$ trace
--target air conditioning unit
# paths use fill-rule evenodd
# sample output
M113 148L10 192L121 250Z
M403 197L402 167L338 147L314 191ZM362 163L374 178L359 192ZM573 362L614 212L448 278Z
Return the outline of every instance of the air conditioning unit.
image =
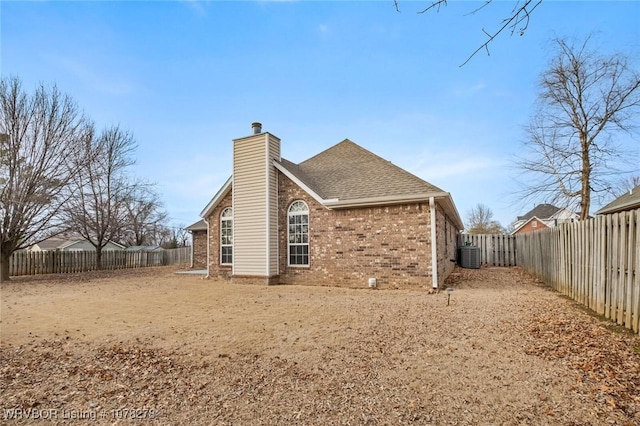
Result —
M481 262L481 252L479 247L473 246L463 246L458 249L460 250L459 257L459 263L461 267L466 268L476 269L480 268Z

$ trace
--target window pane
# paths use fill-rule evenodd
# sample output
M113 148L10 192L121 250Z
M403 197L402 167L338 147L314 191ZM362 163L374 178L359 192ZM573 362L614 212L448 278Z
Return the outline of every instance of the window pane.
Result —
M309 207L302 201L296 201L289 206L288 223L288 241L289 265L309 265L309 214Z
M225 247L221 247L221 263L224 264L231 264L232 262L232 247L230 246L223 246Z
M232 219L233 213L231 208L227 208L221 213L220 230L220 264L232 264L233 256L232 258L233 245L233 221Z

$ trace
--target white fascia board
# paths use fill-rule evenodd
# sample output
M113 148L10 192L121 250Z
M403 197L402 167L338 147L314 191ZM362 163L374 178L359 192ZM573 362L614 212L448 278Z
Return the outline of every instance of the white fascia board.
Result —
M460 216L456 206L450 193L446 192L446 195L440 198L436 197L437 200L444 200L445 207L445 211L449 213L453 216L452 219L457 227L459 231L464 229L464 224Z
M311 196L318 202L321 204L328 206L328 203L339 201L336 199L324 199L318 194L310 188L287 169L278 162L274 160L273 163L274 167L281 172Z
M340 200L336 199L330 200L326 200L325 204L327 207L338 208L343 208L382 205L393 203L403 203L421 201L428 201L430 197L439 198L447 195L449 193L430 193L416 194L399 197L397 196L388 196Z
M213 210L227 193L231 188L233 180L233 177L230 177L216 194L203 210L200 214L200 218L201 217L205 219L211 214Z
M358 207L373 206L389 204L399 204L423 201L427 202L432 198L442 204L445 210L450 216L460 231L465 228L449 192L435 192L433 193L426 193L409 195L400 197L396 196L388 196L357 199L343 200L326 200L325 205L330 208L345 208Z
M627 210L633 210L640 207L640 200L632 200L625 203L615 206L607 208L603 208L594 213L595 215L599 215L615 213Z
M82 240L70 240L72 241L67 241L61 244L53 250L59 249L60 250L66 249L80 242L82 242Z
M109 240L108 243L110 242L111 243L118 247L119 247L124 250L125 249L127 248L123 245L114 241Z

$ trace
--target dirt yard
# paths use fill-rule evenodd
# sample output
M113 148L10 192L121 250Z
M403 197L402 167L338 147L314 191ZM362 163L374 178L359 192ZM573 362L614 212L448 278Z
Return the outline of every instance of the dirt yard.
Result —
M592 315L514 269L457 270L447 284L455 289L447 306L447 292L429 295L424 289L376 290L321 287L241 285L173 274L171 269L159 268L57 277L20 278L2 285L0 367L0 424L225 424L378 425L411 423L441 425L571 425L640 425L640 338Z

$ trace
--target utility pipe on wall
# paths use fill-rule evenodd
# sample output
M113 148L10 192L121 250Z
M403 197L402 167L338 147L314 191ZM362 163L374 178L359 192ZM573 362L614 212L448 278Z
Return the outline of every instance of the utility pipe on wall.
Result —
M209 221L205 218L203 218L203 219L207 226L207 254L206 259L207 265L206 263L207 270L206 279L209 279L210 275L210 246L209 225Z
M432 273L432 288L437 290L438 286L438 273L437 250L437 245L436 222L436 210L435 201L434 197L430 197L429 200L431 223L431 251Z

